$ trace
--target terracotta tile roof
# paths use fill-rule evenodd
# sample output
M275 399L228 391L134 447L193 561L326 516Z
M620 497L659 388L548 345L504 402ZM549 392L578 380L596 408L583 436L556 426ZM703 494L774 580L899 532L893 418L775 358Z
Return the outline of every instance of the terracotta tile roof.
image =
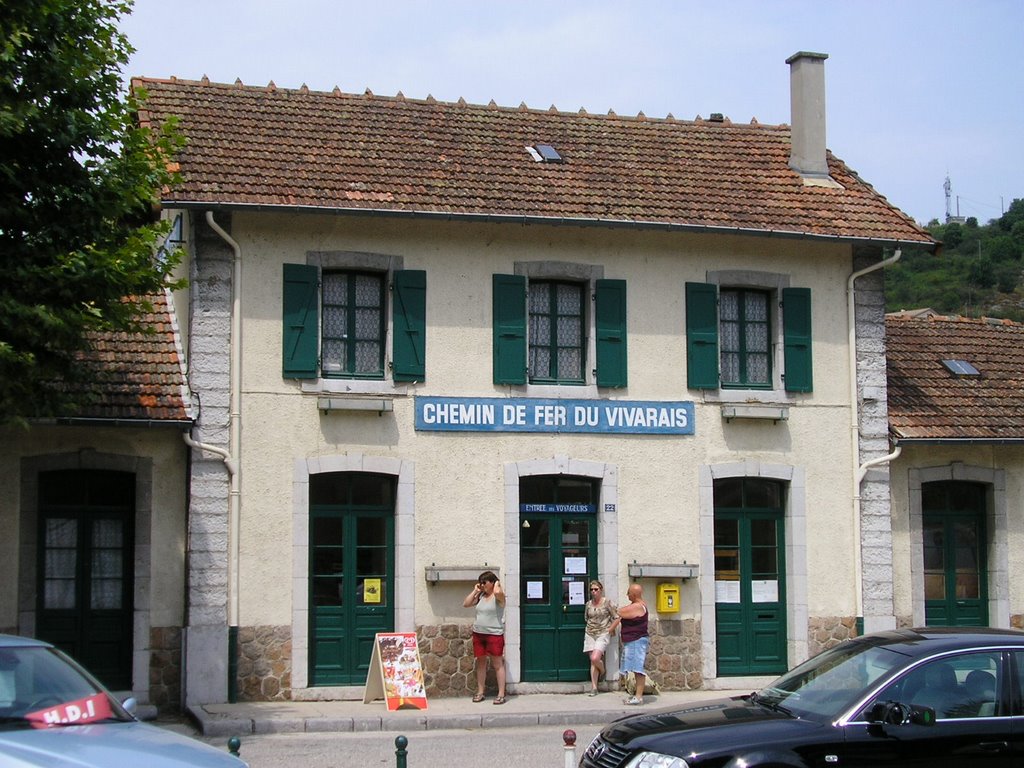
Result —
M139 122L157 125L176 115L189 142L178 159L184 182L165 195L165 205L285 206L462 216L525 217L782 232L797 235L935 244L931 237L832 154L827 157L832 176L844 189L807 186L788 166L790 135L789 127L696 120L657 119L501 107L377 96L319 92L177 80L135 79L132 86L149 94ZM563 163L535 162L525 148L548 142L565 158Z
M190 420L176 329L173 323L167 295L162 294L147 297L152 304L152 312L144 312L141 319L154 333L93 333L88 335L91 350L79 356L81 363L88 371L86 378L90 383L88 403L74 418L133 421L157 421L184 422Z
M886 317L888 361L888 401L890 430L896 437L909 439L1010 440L1024 439L1024 325L1002 320L936 316L917 318L902 313ZM979 376L955 376L941 362L950 359L964 360L978 370Z

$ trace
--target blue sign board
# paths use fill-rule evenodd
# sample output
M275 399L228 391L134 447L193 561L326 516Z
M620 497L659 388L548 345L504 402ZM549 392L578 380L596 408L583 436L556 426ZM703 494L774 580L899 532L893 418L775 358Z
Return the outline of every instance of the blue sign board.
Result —
M577 399L505 398L463 398L416 396L415 401L415 428L419 431L461 431L681 435L694 435L694 407L692 401L644 401Z
M520 503L520 512L525 513L551 513L592 514L596 513L596 505L592 504L570 503Z

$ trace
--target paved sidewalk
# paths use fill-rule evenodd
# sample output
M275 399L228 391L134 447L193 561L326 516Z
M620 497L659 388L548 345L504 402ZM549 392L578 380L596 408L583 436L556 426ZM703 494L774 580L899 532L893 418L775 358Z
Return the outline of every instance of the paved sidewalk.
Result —
M505 705L495 706L492 696L477 704L468 697L429 699L427 710L406 710L389 712L383 700L364 705L361 700L313 702L253 702L205 705L191 709L205 737L238 736L277 733L405 731L563 725L567 726L603 724L622 716L646 710L682 707L703 700L748 694L750 690L705 690L670 692L647 696L642 706L624 705L625 694L621 691L604 692L592 698L582 693L526 693L508 696Z

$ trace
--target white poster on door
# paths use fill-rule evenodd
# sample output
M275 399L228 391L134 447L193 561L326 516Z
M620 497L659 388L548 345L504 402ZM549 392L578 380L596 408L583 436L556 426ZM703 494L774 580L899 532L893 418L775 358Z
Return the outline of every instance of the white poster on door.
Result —
M717 580L715 583L715 601L718 603L740 603L740 582L735 580Z
M582 605L586 603L585 582L579 581L572 581L568 583L569 591L569 605Z
M564 573L568 575L579 575L587 573L587 557L564 557Z
M526 589L527 595L527 599L536 600L543 599L543 581L527 581Z
M756 603L769 603L778 602L778 580L752 580L751 587L752 601Z

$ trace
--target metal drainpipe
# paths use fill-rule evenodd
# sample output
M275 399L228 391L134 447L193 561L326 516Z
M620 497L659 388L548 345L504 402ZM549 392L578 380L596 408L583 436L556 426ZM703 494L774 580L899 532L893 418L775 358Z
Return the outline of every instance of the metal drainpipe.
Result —
M880 459L870 461L861 466L859 459L859 402L857 382L856 348L855 281L861 276L897 263L901 256L901 249L897 248L893 256L851 274L848 279L847 290L848 318L848 344L851 409L852 467L853 485L852 493L853 503L853 522L855 554L856 616L863 618L863 570L861 548L861 482L869 467L886 462ZM884 459L890 460L899 455L899 450Z
M237 668L238 650L237 645L239 606L239 539L241 498L240 493L240 454L241 352L241 253L239 244L215 221L212 211L206 210L206 223L230 246L233 253L232 300L230 340L230 353L229 450L203 445L204 449L222 456L229 472L230 482L228 520L228 561L227 584L228 640L228 699L231 704L237 701Z

